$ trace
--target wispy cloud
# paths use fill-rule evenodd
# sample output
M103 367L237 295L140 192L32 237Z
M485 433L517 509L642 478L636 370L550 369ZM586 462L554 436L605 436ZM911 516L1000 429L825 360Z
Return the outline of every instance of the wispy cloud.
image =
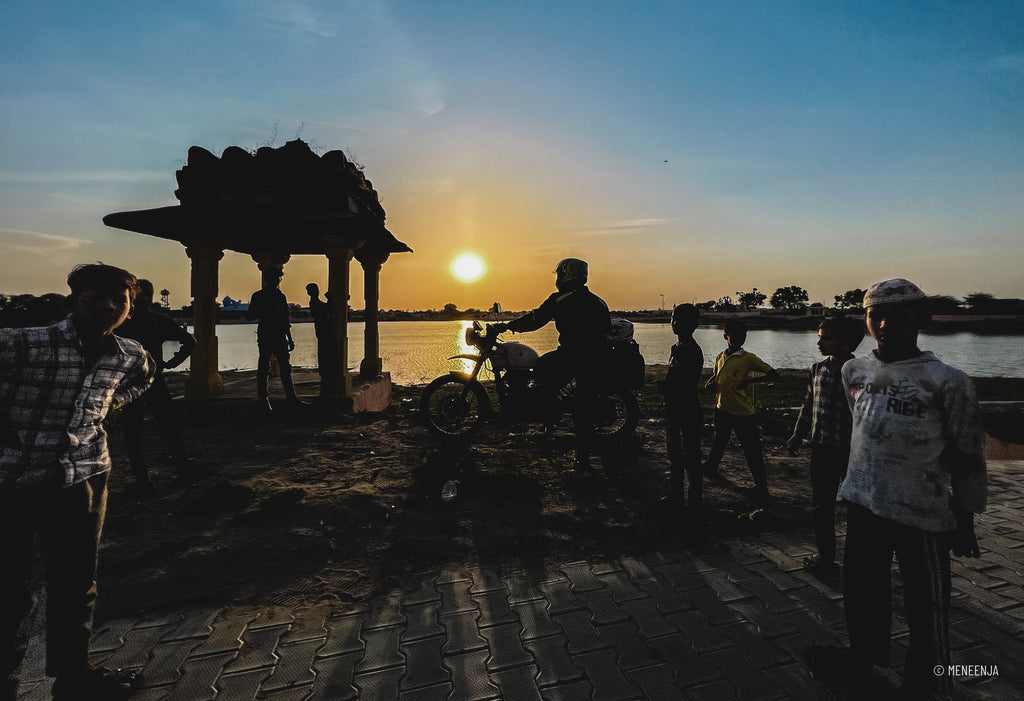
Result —
M43 173L29 173L10 171L0 171L0 184L57 184L72 183L76 184L91 183L133 183L148 180L166 180L168 176L167 171L149 170L110 170L108 171L74 171Z
M590 237L617 236L628 233L640 233L647 230L660 227L671 220L660 218L637 218L626 220L616 221L581 230L581 235Z
M92 242L86 240L37 232L8 229L0 228L0 250L5 250L20 254L26 254L49 257L77 250Z

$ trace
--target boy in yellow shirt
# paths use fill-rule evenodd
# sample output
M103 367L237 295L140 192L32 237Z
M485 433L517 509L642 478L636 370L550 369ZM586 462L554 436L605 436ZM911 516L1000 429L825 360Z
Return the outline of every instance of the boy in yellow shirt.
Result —
M728 344L728 348L716 357L714 373L707 383L706 388L717 392L717 402L714 414L715 432L713 444L707 461L704 466L704 473L712 476L717 475L719 464L727 446L730 435L734 430L740 443L754 481L754 493L760 497L768 497L766 471L754 406L746 389L754 382L779 379L779 373L756 355L743 349L747 333L746 325L740 320L730 320L724 326L724 337Z

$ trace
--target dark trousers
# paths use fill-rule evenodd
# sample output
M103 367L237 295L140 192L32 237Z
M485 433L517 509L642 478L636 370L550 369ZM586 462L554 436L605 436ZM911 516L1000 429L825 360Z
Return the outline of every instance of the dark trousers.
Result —
M886 666L889 658L891 611L891 566L893 555L897 558L905 589L905 613L910 633L910 641L904 672L904 689L915 692L949 691L951 687L948 674L934 675L933 668L950 664L949 615L951 583L949 535L925 531L876 516L863 506L850 503L848 507L844 568L845 617L853 651L865 661Z
M836 542L835 521L836 499L839 487L846 474L849 457L849 448L816 445L812 444L810 462L810 476L812 491L812 513L816 544L822 562L833 563L836 555Z
M701 461L700 437L702 426L702 415L699 408L680 408L669 406L666 411L667 448L670 461L670 498L687 507L691 520L699 519L703 499ZM684 475L688 486L684 492Z
M0 581L0 670L9 684L25 655L29 634L26 625L36 601L33 583L34 564L37 558L43 560L42 576L46 594L46 621L47 675L54 676L81 671L88 665L88 653L97 591L96 578L97 551L105 513L107 493L107 472L63 489L0 488L0 530L6 537L5 571Z
M557 391L574 377L576 382L576 393L572 410L577 454L589 455L594 439L594 412L599 396L600 379L599 370L603 356L596 353L587 354L570 352L564 348L560 347L544 354L538 360L536 370L541 392L547 395L541 401L556 413L558 404Z
M258 348L259 352L257 366L257 389L259 399L268 398L268 381L271 356L276 357L278 363L282 385L288 398L293 400L296 396L291 375L291 366L289 360L289 353L286 340L284 338L279 342L258 341Z
M172 398L162 375L158 374L149 389L139 398L125 406L122 416L127 453L133 474L138 478L145 478L148 474L144 451L144 425L145 411L147 406L153 414L173 461L180 470L187 459L185 446Z
M766 469L763 457L758 425L754 415L744 416L735 415L717 408L714 413L715 429L713 444L707 461L711 467L717 467L727 447L730 436L734 431L740 443L756 487L767 487Z

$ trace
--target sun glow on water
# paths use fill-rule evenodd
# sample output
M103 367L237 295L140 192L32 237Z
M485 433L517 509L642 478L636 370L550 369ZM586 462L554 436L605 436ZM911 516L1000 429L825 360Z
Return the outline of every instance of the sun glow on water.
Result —
M482 277L486 271L486 264L477 254L470 252L464 252L453 259L450 265L450 269L453 276L457 279L463 282L474 282Z

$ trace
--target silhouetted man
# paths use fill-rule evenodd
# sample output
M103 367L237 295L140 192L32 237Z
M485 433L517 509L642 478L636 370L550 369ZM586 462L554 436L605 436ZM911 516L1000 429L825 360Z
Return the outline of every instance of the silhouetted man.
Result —
M323 378L327 372L333 356L332 352L330 316L330 304L320 299L320 292L317 283L310 282L306 286L306 291L309 296L309 310L314 323L315 334L317 339L318 361L318 369L320 377Z
M289 353L294 350L295 345L290 332L290 319L288 305L285 295L279 288L283 272L278 268L269 268L262 273L262 289L257 291L252 296L244 318L258 321L257 330L258 357L257 374L257 385L258 397L268 412L272 409L268 392L269 369L271 356L276 357L280 371L281 381L288 400L294 404L303 404L296 394L292 380Z
M36 602L30 578L35 558L45 557L47 674L56 678L52 690L53 699L126 699L131 695L130 678L89 665L89 647L96 596L97 554L106 505L108 475L111 465L102 423L110 410L138 398L152 382L156 364L140 343L111 334L129 316L136 291L136 277L123 269L101 264L77 266L68 277L70 317L47 327L0 330L0 463L0 529L5 541L4 572L0 580L0 698L14 700L16 691L15 675L27 648L25 624Z
M177 367L189 357L196 344L194 337L167 315L153 311L154 287L148 279L138 279L138 291L132 316L118 328L118 335L139 341L155 360L157 371L152 385L139 400L128 405L122 414L127 453L137 487L143 494L153 495L158 490L149 475L144 452L144 420L146 406L153 413L181 480L187 484L197 477L196 469L190 465L180 426L171 395L163 376L164 369ZM179 343L179 348L168 361L163 362L163 344L168 341Z

